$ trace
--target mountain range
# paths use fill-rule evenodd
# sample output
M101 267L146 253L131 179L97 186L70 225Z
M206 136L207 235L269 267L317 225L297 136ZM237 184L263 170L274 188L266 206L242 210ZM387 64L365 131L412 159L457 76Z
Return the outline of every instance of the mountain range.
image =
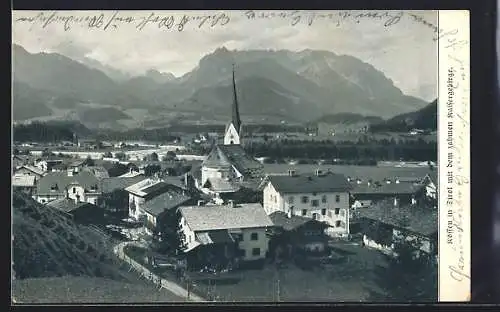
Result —
M303 123L318 119L323 116L347 113L386 119L423 108L429 103L421 99L403 94L383 73L371 65L351 56L339 55L329 51L305 50L300 52L263 50L231 51L222 47L202 57L194 69L180 77L152 69L137 77L129 77L121 71L87 58L75 59L56 53L30 53L18 45L13 45L13 64L14 88L13 107L15 120L46 119L76 119L91 127L146 127L150 124L166 126L173 122L226 122L230 116L232 97L231 77L233 63L235 68L237 91L243 121L249 123L274 123L284 121L290 123Z

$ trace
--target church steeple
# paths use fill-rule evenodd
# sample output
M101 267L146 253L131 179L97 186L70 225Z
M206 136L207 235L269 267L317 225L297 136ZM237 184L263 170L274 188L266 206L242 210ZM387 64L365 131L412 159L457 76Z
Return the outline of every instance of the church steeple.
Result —
M237 94L236 89L235 76L234 67L234 63L232 66L232 74L233 94L232 115L232 122L238 133L241 131L241 121L239 111Z
M233 63L232 75L233 93L232 114L232 118L229 124L227 125L224 137L224 145L231 145L235 144L238 145L240 144L241 126L241 121L239 111L237 94L236 89L235 77L234 70L234 65Z

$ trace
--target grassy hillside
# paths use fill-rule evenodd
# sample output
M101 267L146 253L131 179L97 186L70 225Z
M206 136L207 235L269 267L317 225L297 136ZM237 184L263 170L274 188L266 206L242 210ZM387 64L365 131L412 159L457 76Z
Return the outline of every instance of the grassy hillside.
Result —
M149 299L150 294L155 291L152 285L138 279L137 274L128 272L127 267L112 254L113 242L99 233L88 227L79 225L64 216L62 212L50 207L39 204L23 194L14 192L12 205L13 221L13 268L15 272L15 279L13 283L13 298L18 302L34 303L39 302L93 302L97 301L120 302L134 302L140 298L131 296L132 292ZM165 301L176 300L173 296L163 290L157 295Z

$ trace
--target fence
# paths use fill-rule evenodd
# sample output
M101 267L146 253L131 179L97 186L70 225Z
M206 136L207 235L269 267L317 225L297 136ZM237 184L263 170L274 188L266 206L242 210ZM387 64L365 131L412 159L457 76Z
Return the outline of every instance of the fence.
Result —
M176 284L170 281L163 279L152 272L148 269L125 254L123 247L124 247L128 244L121 244L117 245L114 249L115 253L118 257L126 262L130 266L129 271L133 270L137 272L140 276L152 282L160 289L164 288L176 295L182 298L192 301L206 301L206 300L194 294L189 291L189 285L187 290ZM137 245L139 244L134 244L130 243L130 245Z

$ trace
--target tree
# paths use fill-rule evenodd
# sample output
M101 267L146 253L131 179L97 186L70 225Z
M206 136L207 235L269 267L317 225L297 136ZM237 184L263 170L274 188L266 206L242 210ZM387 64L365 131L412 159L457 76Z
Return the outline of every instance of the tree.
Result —
M128 211L128 192L122 189L116 189L109 193L104 193L102 199L102 203L105 209L110 210L108 211L119 212Z
M157 173L161 171L161 166L156 164L152 165L149 165L145 167L144 171L144 175L148 177L150 177Z
M126 159L127 157L125 153L121 152L118 153L117 154L116 152L115 157L118 159L122 161Z
M107 170L110 177L116 177L124 174L128 172L129 172L129 170L127 166L123 164L117 163L115 164L113 164L113 166Z
M437 261L432 260L432 256L428 256L422 253L420 257L415 258L416 245L418 241L410 242L407 241L396 243L394 250L397 256L386 256L387 266L378 266L375 270L375 282L379 289L379 291L369 290L370 296L368 301L382 302L386 301L391 302L402 302L406 303L417 302L436 302L438 297L438 291L437 287L438 279Z
M150 154L150 160L153 161L158 161L159 158L157 153L155 152L154 152Z
M169 254L180 254L186 247L184 240L184 236L180 226L181 214L179 210L171 210L166 213L157 227L156 232L154 238L154 243L153 247L157 252Z
M91 155L87 156L86 161L85 159L85 164L88 166L93 166L95 165L95 161L89 156Z
M113 157L112 153L108 151L109 152L104 153L103 157L108 158L112 158Z
M164 157L163 156L163 161L168 161L175 160L176 158L176 153L172 151L168 151Z

